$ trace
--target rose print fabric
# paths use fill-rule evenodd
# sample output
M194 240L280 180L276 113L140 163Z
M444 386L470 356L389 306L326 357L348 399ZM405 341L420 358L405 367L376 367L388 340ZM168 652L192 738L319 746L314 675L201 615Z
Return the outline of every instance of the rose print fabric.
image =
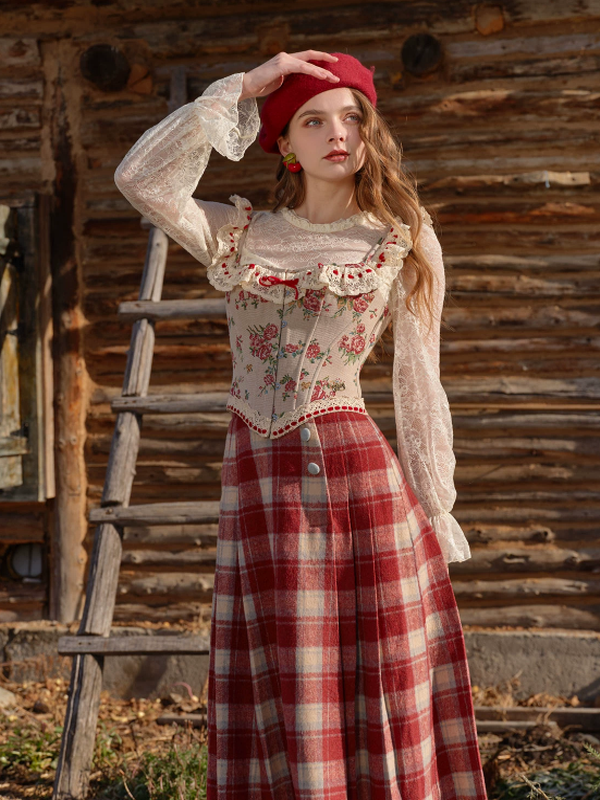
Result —
M258 271L252 266L248 277L238 274L237 264L242 261L243 243L248 231L260 218L260 211L254 219L249 213L251 207L247 200L235 196L239 210L253 221L245 229L243 217L232 229L244 233L225 261L217 260L208 267L208 278L213 285L225 291L234 372L228 408L237 413L261 436L278 438L315 415L351 408L366 413L359 380L360 371L369 353L390 321L388 304L389 287L383 279L376 289L362 292L361 276L384 269L388 273L398 269L398 262L387 261L385 247L379 252L376 266L352 264L356 279L352 294L339 295L323 282L327 279L318 263L314 270L320 281L319 288L301 285L300 274L306 279L306 271L268 273L273 282L260 281L267 273L265 267ZM389 242L395 243L399 235L391 230ZM280 300L274 296L274 288L283 294Z

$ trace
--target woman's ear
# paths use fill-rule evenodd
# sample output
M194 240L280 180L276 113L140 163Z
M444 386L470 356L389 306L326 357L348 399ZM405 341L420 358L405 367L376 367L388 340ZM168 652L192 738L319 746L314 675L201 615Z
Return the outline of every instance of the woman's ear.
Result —
M283 157L287 156L292 150L291 145L287 137L279 136L277 142L280 152Z

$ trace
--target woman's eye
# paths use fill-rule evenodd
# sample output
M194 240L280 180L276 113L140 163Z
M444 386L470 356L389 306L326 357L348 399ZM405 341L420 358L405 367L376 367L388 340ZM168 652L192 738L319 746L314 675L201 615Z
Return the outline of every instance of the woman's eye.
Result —
M353 113L348 115L347 114L346 120L352 119L358 122L362 121L361 120L361 116L359 114ZM316 118L312 118L312 119L307 120L306 125L308 127L313 127L310 123L315 122L320 123L320 120Z

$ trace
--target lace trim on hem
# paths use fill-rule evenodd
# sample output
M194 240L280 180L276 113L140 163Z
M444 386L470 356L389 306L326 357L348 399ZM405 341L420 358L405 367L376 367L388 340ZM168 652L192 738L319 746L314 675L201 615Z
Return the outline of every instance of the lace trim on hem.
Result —
M245 199L233 194L230 199L234 201L240 215L238 226L230 223L217 230L217 252L207 271L207 277L212 286L220 291L227 292L239 285L260 296L275 303L285 302L291 294L295 300L304 296L309 289L319 289L325 286L333 293L339 296L358 295L378 289L386 290L390 288L412 247L410 228L405 223L390 229L389 235L369 261L340 265L335 263L314 265L300 270L282 270L258 263L239 263L239 240L252 217L252 205ZM285 279L280 277L282 273L286 275Z
M306 404L290 412L285 412L276 422L265 417L255 410L244 400L235 396L231 396L227 404L227 409L236 413L258 434L266 438L279 438L307 420L319 415L342 410L355 411L367 414L363 398L337 396L326 398ZM272 425L271 432L268 431Z
M472 557L468 541L458 522L451 513L446 510L428 519L435 531L446 563L455 562L462 562Z

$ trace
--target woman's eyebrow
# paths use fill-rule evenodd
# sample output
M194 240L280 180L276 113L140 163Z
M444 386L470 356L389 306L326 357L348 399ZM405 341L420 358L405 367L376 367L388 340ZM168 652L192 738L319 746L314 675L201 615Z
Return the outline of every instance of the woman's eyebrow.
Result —
M312 115L325 115L325 111L314 109L308 110L299 115L298 119L299 119L305 116ZM347 105L342 108L341 111L354 110L361 110L357 105Z

